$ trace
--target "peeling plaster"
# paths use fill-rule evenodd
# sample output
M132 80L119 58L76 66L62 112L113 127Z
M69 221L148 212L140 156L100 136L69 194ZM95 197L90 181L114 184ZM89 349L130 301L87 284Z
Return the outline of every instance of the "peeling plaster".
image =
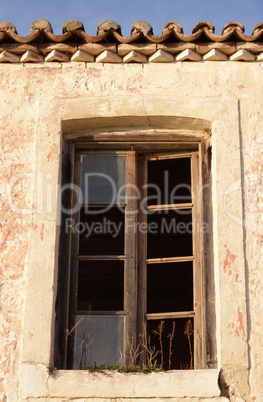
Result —
M36 364L41 364L41 377L50 358L50 338L52 319L56 242L56 209L48 214L46 206L39 204L35 182L31 175L42 169L44 175L52 174L51 184L55 187L58 183L60 152L61 120L65 113L70 113L65 105L68 100L82 100L91 114L98 118L104 114L108 116L152 114L169 113L205 119L213 121L212 140L213 144L212 167L213 186L214 228L217 328L219 354L218 359L224 370L224 364L240 359L241 363L231 372L236 396L245 400L263 400L262 380L263 374L263 339L262 330L263 280L259 267L263 267L263 212L262 111L263 107L262 90L262 67L260 63L185 63L165 65L111 65L91 66L77 63L69 66L56 63L17 65L1 65L0 90L2 94L0 129L0 196L1 229L0 294L1 313L0 324L0 391L4 400L16 401L19 394L19 375L24 356L35 356ZM237 98L242 104L242 133L244 165L245 220L247 235L245 247L248 262L249 278L245 285L242 239L237 221L233 222L223 209L223 194L225 187L240 179L239 147L236 106ZM242 388L241 373L247 376L247 368L242 366L247 360L247 353L251 354L251 366L249 376L250 390ZM231 211L241 218L240 201L237 197L229 198ZM248 285L249 309L248 325L246 315L247 296L243 290ZM7 183L11 189L11 196L6 190ZM30 310L30 304L36 307L40 310ZM102 103L105 98L111 99L107 104ZM129 112L125 104L130 99ZM51 206L56 204L56 199L52 199ZM96 100L96 106L90 106ZM37 293L31 290L36 287Z

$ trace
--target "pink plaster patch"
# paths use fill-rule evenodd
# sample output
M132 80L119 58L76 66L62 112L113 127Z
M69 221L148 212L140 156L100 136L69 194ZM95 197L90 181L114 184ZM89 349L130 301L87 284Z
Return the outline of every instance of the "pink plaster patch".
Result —
M136 87L132 87L128 89L130 92L135 93L137 92L137 88Z
M100 69L95 68L91 70L90 73L94 78L100 78L101 76L101 69Z
M40 238L42 242L44 239L44 231L45 227L44 223L43 223L40 230Z
M238 314L238 318L236 323L233 322L228 324L227 328L230 330L229 335L233 335L241 338L243 341L245 337L246 336L243 321L243 314L240 307L239 307L237 312Z
M229 249L227 249L226 252L226 258L225 258L223 267L224 273L228 273L230 276L232 272L231 268L231 265L234 263L237 256L231 253Z
M243 321L243 314L239 306L238 311L238 317L237 324L235 332L236 337L237 336L241 336L242 337L242 341L245 337L245 331Z
M4 388L2 382L4 381L4 377L3 377L1 378L0 379L0 391L1 393L4 392Z
M52 152L51 150L47 156L47 160L50 161L52 156Z

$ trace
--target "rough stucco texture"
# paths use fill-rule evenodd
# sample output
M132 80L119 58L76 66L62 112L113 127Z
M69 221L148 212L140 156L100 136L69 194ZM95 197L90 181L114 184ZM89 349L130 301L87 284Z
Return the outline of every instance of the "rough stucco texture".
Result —
M1 145L0 149L1 181L1 231L0 235L1 243L1 266L0 270L1 302L0 334L1 344L1 362L0 389L4 395L4 389L8 388L17 392L19 363L21 352L21 341L24 304L26 285L26 274L31 226L32 228L32 214L23 215L21 209L33 208L32 186L24 180L22 184L16 178L34 170L34 155L36 120L36 102L28 84L30 79L28 70L27 78L20 76L17 70L11 70L3 68L1 72L1 119L0 123L1 129ZM8 182L13 188L11 200L7 186ZM16 208L11 208L11 203L15 204Z
M134 110L136 115L136 102L142 102L145 108L145 113L160 114L161 107L160 99L176 99L177 104L189 105L198 98L205 100L208 110L203 110L201 100L199 113L195 110L193 117L207 118L211 115L212 122L227 120L230 128L233 123L233 130L225 133L215 130L216 153L215 177L219 203L223 200L220 192L224 190L224 180L231 176L231 184L236 180L236 189L240 189L239 207L236 214L235 193L229 193L226 205L233 216L223 214L218 206L217 276L219 293L217 306L219 346L221 346L219 361L222 366L239 365L249 368L249 393L235 387L235 396L248 400L263 401L263 311L262 273L263 261L262 245L263 241L263 122L263 67L261 63L224 62L186 63L175 64L137 65L88 65L75 63L30 65L0 65L1 114L0 181L1 196L0 201L1 230L0 293L1 314L0 319L0 393L4 401L19 401L20 373L22 362L48 365L50 359L53 298L52 294L55 281L56 215L56 194L55 187L59 180L60 145L61 141L60 122L70 100L77 100L96 103L98 115L117 113L111 103L102 103L105 97L121 100L132 97ZM52 200L44 201L42 207L37 203L36 172L44 169L44 185L49 184L53 190ZM240 114L230 115L229 103L237 105L240 101ZM221 112L217 118L216 104L221 104ZM236 241L235 233L236 227L240 234L240 242ZM236 162L235 155L239 158L238 168L230 168ZM41 326L40 339L38 344L36 332ZM30 312L30 305L35 308L35 315ZM147 105L143 103L145 96L148 100ZM31 289L37 288L38 294ZM242 216L242 206L245 212ZM245 224L242 228L242 218Z

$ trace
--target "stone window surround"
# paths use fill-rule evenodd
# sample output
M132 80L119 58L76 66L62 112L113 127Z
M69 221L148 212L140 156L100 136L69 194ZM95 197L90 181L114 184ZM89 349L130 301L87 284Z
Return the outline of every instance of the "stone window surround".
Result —
M48 168L52 170L55 182L60 182L61 172L59 166L59 159L62 141L62 134L67 138L78 136L80 130L87 129L94 130L100 120L102 125L121 123L130 122L133 115L137 127L142 125L146 130L158 125L158 119L169 130L180 127L185 130L190 127L198 130L198 119L204 119L202 129L206 129L205 122L212 127L212 139L213 157L212 161L213 181L214 238L214 257L216 290L218 368L231 363L229 348L235 348L235 363L247 368L247 344L245 338L235 339L235 344L229 345L229 339L222 331L226 322L225 313L232 314L228 300L230 290L220 270L220 257L226 240L230 240L230 234L223 234L227 239L222 240L222 228L235 226L235 242L240 242L240 249L243 249L243 228L230 221L224 214L222 202L227 183L240 179L240 168L241 164L238 102L221 101L210 99L190 99L185 104L179 99L170 100L151 97L140 98L135 97L131 99L113 99L67 100L59 101L52 107L46 102L42 102L38 118L39 127L36 148L37 155L35 169L47 170L46 163L41 150L45 141L47 129L47 122L51 123L52 132L57 133L56 144L58 157ZM56 226L56 220L60 213L58 208L52 217L42 214L34 216L34 222L45 223L49 233L49 244L55 245L46 255L42 262L45 270L39 270L38 250L46 247L47 243L41 243L35 232L31 232L26 304L24 322L21 379L21 394L25 397L65 396L64 391L63 378L76 379L91 375L84 372L59 371L56 377L47 377L46 366L53 361L54 311L56 295L57 263L58 226ZM223 180L221 176L220 156L229 152L229 138L231 142L231 160L233 168ZM237 306L243 313L243 320L246 327L245 280L243 288L236 296L232 310ZM236 191L237 202L235 212L242 217L242 189ZM190 374L201 379L206 371L217 378L219 370L198 370ZM79 396L88 396L89 380L83 383ZM245 277L244 255L238 257L240 261L240 269ZM179 380L182 372L172 372L164 374ZM100 396L95 383L91 393L93 397ZM174 387L171 397L182 396ZM107 106L111 102L112 111L108 111ZM169 396L164 391L159 396ZM58 200L54 199L54 205L58 205ZM37 281L43 285L35 287ZM43 310L43 299L47 304ZM204 380L203 397L206 384Z

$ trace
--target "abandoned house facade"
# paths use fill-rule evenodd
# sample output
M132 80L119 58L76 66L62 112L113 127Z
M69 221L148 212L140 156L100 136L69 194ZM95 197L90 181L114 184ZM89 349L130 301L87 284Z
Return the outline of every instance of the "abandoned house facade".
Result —
M1 245L0 337L1 341L0 392L3 401L137 401L258 401L263 401L263 294L262 290L263 244L263 24L256 25L251 35L246 35L242 24L235 22L226 24L221 35L216 35L212 23L200 21L189 36L176 21L167 23L160 36L154 36L152 26L140 20L132 26L131 36L124 37L118 24L109 20L100 22L96 37L87 34L82 23L76 20L66 21L61 35L54 35L49 21L37 19L26 37L20 37L11 23L0 23L1 121L1 177L0 181Z

